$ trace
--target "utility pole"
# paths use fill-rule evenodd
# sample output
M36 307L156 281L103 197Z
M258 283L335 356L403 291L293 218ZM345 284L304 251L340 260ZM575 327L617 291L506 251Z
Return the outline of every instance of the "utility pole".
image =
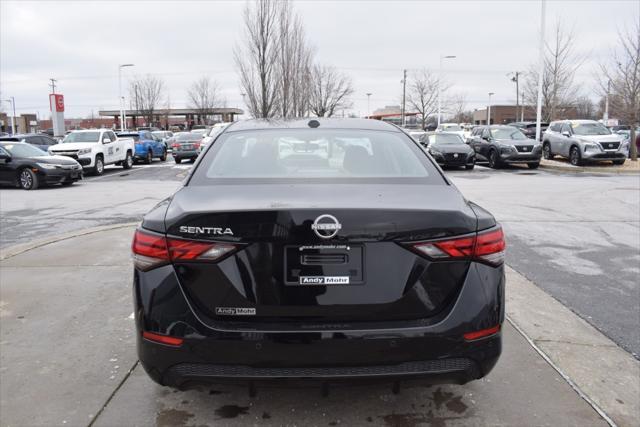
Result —
M370 118L370 96L373 94L371 93L366 93L367 97L367 118Z
M437 121L437 125L439 128L441 121L441 89L443 65L443 59L454 59L457 57L454 55L440 55L439 70L437 86L437 98L438 104Z
M516 100L515 117L516 122L517 120L518 111L519 103L519 77L521 73L518 71L516 71L514 76L511 79L511 81L515 82L516 86Z
M55 89L57 80L53 78L50 78L51 83L49 85L51 88L51 93L53 94L55 93Z
M15 114L16 116L15 109L15 99L13 96L8 99L4 100L6 102L10 102L12 105L12 109L13 113L11 119L12 135L15 135L16 131L15 122Z
M524 121L525 98L525 92L522 92L521 95L522 104L521 107L521 120L519 121Z
M546 0L541 0L541 21L539 45L539 61L538 78L537 97L536 120L536 141L540 141L541 133L541 119L542 97L542 90L544 66L544 58L545 20Z
M609 118L609 96L610 90L611 80L608 80L607 85L607 89L605 97L605 109L603 117L603 121L605 125Z
M401 115L401 126L404 127L405 125L405 115L406 95L406 81L407 71L405 68L403 71L403 81L402 79L403 87L402 110Z
M489 97L489 102L487 112L487 125L491 125L491 98L494 93L492 92L490 92L488 93Z

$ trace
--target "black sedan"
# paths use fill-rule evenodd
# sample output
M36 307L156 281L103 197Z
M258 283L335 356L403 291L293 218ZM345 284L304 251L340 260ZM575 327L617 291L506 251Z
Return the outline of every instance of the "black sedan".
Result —
M62 156L50 156L45 152L27 143L15 142L0 142L0 183L18 186L26 190L32 190L45 185L61 184L65 186L70 185L82 178L82 168L78 162L68 157Z
M395 386L404 379L462 383L483 377L495 366L501 352L501 328L504 318L504 239L502 229L490 213L465 199L418 144L396 126L375 120L318 118L309 120L236 122L227 127L201 157L181 189L146 214L133 239L134 273L134 307L139 360L150 377L160 384L181 387L193 382L237 382L254 384L261 379L314 379L328 384L343 379L365 378L392 381Z
M7 142L22 142L27 143L36 147L46 152L52 146L58 144L58 142L56 139L52 138L45 134L16 134L16 135L0 137L0 142L6 141Z
M524 135L531 139L535 140L536 128L537 125L536 122L524 121L526 122L517 122L509 123L508 125L518 128ZM541 122L541 127L540 136L539 140L542 141L542 135L547 128L548 128L549 124L545 122Z
M474 168L476 159L475 152L470 146L466 144L458 134L442 132L432 132L426 134L421 138L420 142L434 158L438 164L444 167L460 167L464 166L468 171Z
M477 158L477 162L486 162L492 168L499 168L507 164L526 164L529 168L534 169L539 167L542 154L542 146L539 142L529 139L517 128L512 126L498 125L475 127L473 135L469 142L476 153Z

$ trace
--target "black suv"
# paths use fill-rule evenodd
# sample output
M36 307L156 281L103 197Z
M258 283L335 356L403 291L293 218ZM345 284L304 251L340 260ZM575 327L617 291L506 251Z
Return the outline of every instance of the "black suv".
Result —
M536 122L525 121L523 122L515 122L507 124L513 126L521 130L524 135L531 139L535 139L536 129ZM540 141L542 141L542 135L547 128L548 128L549 124L541 121Z
M498 168L506 164L517 163L523 163L532 169L538 168L542 154L542 147L540 143L528 138L517 128L512 126L498 125L492 125L490 126L479 126L473 129L469 143L476 153L476 162L487 162L491 168Z

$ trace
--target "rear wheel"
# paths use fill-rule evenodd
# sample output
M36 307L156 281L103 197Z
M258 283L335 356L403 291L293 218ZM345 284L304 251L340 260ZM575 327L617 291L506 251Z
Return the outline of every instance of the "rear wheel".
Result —
M39 178L34 172L27 168L25 168L20 172L19 179L19 184L21 189L28 190L34 190L38 188L39 184Z
M570 152L570 163L575 166L580 166L582 165L582 161L580 152L578 147L576 146L572 146Z
M60 184L63 185L61 186L66 187L71 186L75 181L66 181Z
M196 161L196 158L190 158L190 162L193 163Z
M160 161L165 162L167 158L167 152L166 148L163 148L163 152L161 156L160 157Z
M124 161L122 163L122 167L125 169L130 169L133 165L133 159L131 153L132 152L127 151L126 157Z
M543 155L544 159L551 160L555 157L551 151L550 143L549 142L545 142L543 145Z
M102 155L97 155L95 161L95 165L93 171L94 175L98 176L103 174L104 172L104 161Z
M147 164L151 164L153 160L153 155L151 150L149 150L145 158L145 163Z
M625 159L621 159L619 160L614 160L613 163L615 165L623 165L625 163Z
M490 168L497 169L500 167L500 163L499 158L497 151L493 150L491 150L489 154L488 162Z
M540 165L540 163L538 162L536 163L528 163L527 166L531 169L537 169Z
M176 164L180 164L182 160L182 159L177 157L175 158L174 159L174 160Z

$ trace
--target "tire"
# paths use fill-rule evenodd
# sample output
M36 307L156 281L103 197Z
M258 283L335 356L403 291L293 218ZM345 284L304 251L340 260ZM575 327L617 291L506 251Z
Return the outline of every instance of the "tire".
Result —
M38 188L39 184L39 178L34 172L27 168L25 168L20 171L18 179L18 183L20 187L25 190L34 190Z
M126 157L124 161L122 163L122 167L125 169L131 169L133 165L133 158L130 151L127 151Z
M465 164L465 169L468 170L473 170L475 166L475 162L474 164L466 165Z
M160 161L162 162L165 162L167 159L167 152L166 148L163 149L163 153L160 157Z
M555 156L551 151L550 143L549 142L545 142L543 145L543 158L547 160L553 160Z
M527 165L529 169L538 169L538 168L540 165L540 163L538 162L534 163L528 163Z
M177 157L175 158L174 159L174 160L176 164L180 164L182 160L182 159Z
M625 160L623 159L619 160L614 160L613 163L615 165L623 165L625 162Z
M190 163L195 163L196 159L197 158L191 158L189 159Z
M570 163L575 166L580 166L583 164L579 148L576 146L572 146L570 150Z
M488 159L489 167L493 169L497 169L500 168L500 163L499 156L496 150L492 149L489 154Z
M147 153L146 158L145 156L144 163L147 164L151 164L153 160L153 154L151 150L150 149Z
M95 165L93 169L93 174L97 176L103 175L104 171L104 161L102 155L97 155L95 161Z
M72 185L75 181L66 181L60 184L64 187L68 187Z

